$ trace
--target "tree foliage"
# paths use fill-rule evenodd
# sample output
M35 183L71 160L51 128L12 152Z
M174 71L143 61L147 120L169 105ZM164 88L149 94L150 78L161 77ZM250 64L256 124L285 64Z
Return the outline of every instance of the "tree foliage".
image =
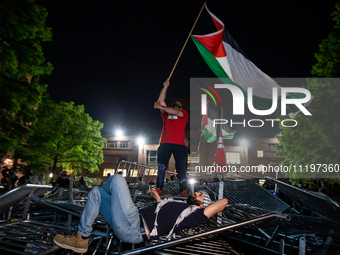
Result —
M283 165L303 166L303 171L290 172L289 176L295 178L306 178L319 176L309 170L307 173L305 166L320 164L332 165L340 163L340 121L339 117L340 101L340 85L338 79L323 79L320 77L340 77L340 5L336 4L336 10L332 15L334 16L333 20L336 21L335 31L329 34L328 38L323 40L319 47L319 52L315 54L317 61L312 70L312 74L316 78L309 78L306 83L305 88L309 90L314 97L312 102L308 109L313 116L306 116L300 113L296 115L295 120L299 123L295 128L281 127L282 133L278 137L280 144L278 148L278 156L284 158ZM335 175L329 172L321 172L323 177L334 177ZM285 118L281 116L281 121Z
M44 172L46 166L53 166L54 171L57 165L67 169L85 168L91 171L98 170L98 164L103 163L103 154L102 150L105 139L101 137L100 131L104 125L98 121L93 121L84 111L84 107L62 102L59 105L48 99L46 91L47 85L41 85L39 79L41 75L50 74L53 68L51 64L45 60L42 48L42 42L52 40L52 30L44 24L48 14L44 7L36 3L36 0L1 0L0 5L0 83L1 87L0 100L0 156L10 152L15 160L19 158L33 169Z
M334 27L336 29L331 33L330 33L327 39L322 40L322 42L319 46L319 52L314 54L318 62L312 68L312 75L316 77L340 77L340 40L340 4L335 5L336 10L332 13L333 19L336 23Z
M91 117L84 112L84 106L74 106L73 102L69 103L63 102L57 104L47 99L39 108L39 120L34 126L35 134L29 140L27 145L30 149L31 155L27 154L26 159L32 167L53 166L53 173L58 165L66 169L73 169L75 170L83 168L93 171L98 170L98 164L103 163L103 153L102 149L107 139L102 138L100 131L104 125L98 121L93 121Z
M52 65L44 59L41 43L44 41L50 41L52 37L51 29L45 25L45 21L47 13L45 8L37 4L35 0L3 0L0 3L0 81L1 88L0 99L0 153L15 152L16 148L22 141L27 140L32 133L32 124L36 121L37 114L36 107L40 104L42 96L46 91L46 85L41 85L39 81L40 76L46 74L50 74L52 70Z

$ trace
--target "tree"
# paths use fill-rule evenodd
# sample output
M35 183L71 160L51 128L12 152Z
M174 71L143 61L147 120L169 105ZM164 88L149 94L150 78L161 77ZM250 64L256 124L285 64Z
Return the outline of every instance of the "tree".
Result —
M317 77L340 77L340 40L339 42L340 36L340 4L335 5L336 10L332 13L333 19L336 23L334 27L336 30L329 34L328 38L323 40L319 47L319 52L314 54L318 62L312 68L312 74Z
M27 147L30 148L31 154L27 154L23 159L28 162L31 167L36 168L44 166L52 166L54 173L57 166L61 166L66 169L71 169L78 170L84 168L92 172L98 170L98 164L103 163L103 153L102 149L106 140L101 135L100 131L104 125L98 121L93 121L90 116L84 113L84 106L74 106L73 102L69 103L63 102L57 104L50 100L45 99L43 104L39 108L39 121L32 127L36 133L28 140Z
M35 3L35 0L3 0L0 3L0 81L1 88L0 99L0 155L9 152L14 153L19 145L30 137L33 131L32 126L37 119L37 109L46 90L46 85L39 84L39 76L46 74L50 74L52 70L52 65L44 59L41 43L44 41L50 41L52 37L51 29L45 25L45 21L47 13L45 8Z
M305 87L310 91L314 98L308 109L313 116L306 116L300 113L296 115L295 119L298 123L297 127L291 128L281 127L282 133L278 137L280 144L278 147L278 156L284 158L283 165L299 167L301 164L303 172L298 171L296 172L292 171L287 175L294 178L302 178L315 177L316 171L312 172L310 168L314 166L319 167L317 164L323 164L319 170L320 177L335 177L334 173L330 172L332 169L323 172L324 167L331 168L340 163L340 120L339 116L340 100L340 85L338 79L319 79L322 77L340 77L340 5L336 4L336 11L332 14L336 22L335 31L329 34L328 38L323 40L319 47L319 52L314 55L318 62L313 66L312 73L315 78L308 79ZM309 169L307 173L306 169L307 165ZM281 121L285 118L281 116Z

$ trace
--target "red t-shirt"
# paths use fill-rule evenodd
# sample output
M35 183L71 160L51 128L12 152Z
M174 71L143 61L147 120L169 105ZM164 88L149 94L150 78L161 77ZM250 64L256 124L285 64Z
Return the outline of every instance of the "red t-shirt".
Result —
M184 129L188 119L188 113L187 111L182 109L182 113L183 111L184 117L179 117L175 115L169 114L161 110L161 114L163 119L163 126L161 138L160 143L170 143L174 144L185 145L185 134Z

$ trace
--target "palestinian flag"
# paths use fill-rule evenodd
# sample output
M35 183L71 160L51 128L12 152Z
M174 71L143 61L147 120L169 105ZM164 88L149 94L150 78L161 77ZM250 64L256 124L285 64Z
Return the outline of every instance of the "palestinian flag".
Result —
M232 84L240 88L244 92L245 103L247 103L247 88L249 87L253 88L253 105L255 109L262 110L266 110L272 108L272 88L277 86L279 99L275 113L280 114L281 103L280 96L280 86L270 77L259 69L254 63L249 60L225 28L223 22L220 20L205 7L211 17L218 31L205 35L193 35L192 38L195 44L203 58L208 65L218 78L225 84ZM295 113L300 110L294 105L287 105L287 113ZM304 93L294 93L287 95L287 98L305 98Z
M230 128L228 124L223 124L222 127L222 135L223 139L233 139L235 131L231 128Z
M207 142L208 144L217 140L216 129L216 127L213 127L213 120L216 119L217 115L217 114L208 104L207 107L207 114L205 115L203 115L202 124L202 132Z

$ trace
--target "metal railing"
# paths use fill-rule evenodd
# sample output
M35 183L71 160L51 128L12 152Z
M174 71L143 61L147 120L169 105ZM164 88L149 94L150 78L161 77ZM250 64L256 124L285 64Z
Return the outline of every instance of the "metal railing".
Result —
M115 174L118 174L121 170L123 175L125 171L125 177L127 181L127 182L132 183L144 182L148 183L152 181L155 181L157 177L158 170L157 168L137 163L124 160L120 161L116 169L115 170ZM165 174L165 179L170 178L171 175L175 175L177 173L175 172L169 171L167 170Z

